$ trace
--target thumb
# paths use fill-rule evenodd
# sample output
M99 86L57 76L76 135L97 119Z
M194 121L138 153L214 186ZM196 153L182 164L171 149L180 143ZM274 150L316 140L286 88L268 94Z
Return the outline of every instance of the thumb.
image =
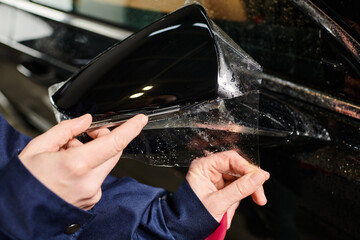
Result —
M241 177L224 188L215 193L218 195L216 197L218 201L224 203L224 207L226 207L225 212L230 207L248 196L252 194L260 188L264 183L266 179L265 174L261 171L253 171Z
M90 125L92 121L92 118L90 114L86 114L80 117L70 120L66 120L56 125L52 128L37 138L38 145L46 147L46 151L57 151L75 137L87 130Z

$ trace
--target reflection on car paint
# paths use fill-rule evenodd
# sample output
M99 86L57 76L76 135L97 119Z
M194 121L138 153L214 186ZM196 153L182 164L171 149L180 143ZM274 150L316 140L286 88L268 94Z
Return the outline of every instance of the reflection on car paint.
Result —
M343 100L313 89L310 89L301 85L287 81L278 77L273 76L266 74L262 74L261 76L263 80L263 86L275 92L281 93L316 105L332 111L337 112L356 119L360 119L360 106L357 105L349 101Z
M360 62L360 44L350 35L327 15L316 6L315 4L308 0L290 0L297 6L298 6L306 12L308 16L312 17L314 21L318 23L339 41L356 59L359 64Z

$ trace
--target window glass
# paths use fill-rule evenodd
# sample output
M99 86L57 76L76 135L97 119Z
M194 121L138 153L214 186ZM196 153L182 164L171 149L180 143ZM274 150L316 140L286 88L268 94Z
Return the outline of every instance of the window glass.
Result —
M74 11L79 14L99 19L125 27L132 30L140 29L155 21L167 13L172 11L178 8L184 4L184 0L145 0L147 1L139 0L78 0L74 2Z
M177 9L183 6L186 1L184 0L76 0L74 3L74 10L76 13L100 19L126 27L134 30L138 30L155 21L164 15ZM203 0L202 3L206 7L211 18L221 19L235 21L246 21L245 3L241 0L229 0L225 1L211 0Z
M72 11L73 9L73 0L33 0L33 2L34 2L48 6L54 8L65 11Z

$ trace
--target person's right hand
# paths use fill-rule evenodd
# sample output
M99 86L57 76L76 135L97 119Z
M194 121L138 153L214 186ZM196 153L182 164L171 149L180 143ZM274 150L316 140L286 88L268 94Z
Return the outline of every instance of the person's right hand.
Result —
M86 210L90 209L101 199L101 185L106 177L119 160L123 150L133 138L137 136L148 121L147 117L143 115L137 115L112 131L111 132L107 129L102 129L88 133L94 140L84 144L77 140L75 137L88 129L92 121L91 115L87 114L81 117L71 120L64 121L52 128L48 131L32 140L19 155L19 158L27 169L41 182L64 200L73 205Z

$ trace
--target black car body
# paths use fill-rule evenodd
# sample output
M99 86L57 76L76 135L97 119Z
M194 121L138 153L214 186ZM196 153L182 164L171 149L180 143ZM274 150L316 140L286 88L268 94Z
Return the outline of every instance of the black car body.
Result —
M360 24L359 3L353 0L341 1L312 1L288 0L270 1L244 0L221 3L214 1L202 1L210 16L231 38L263 67L262 90L263 97L260 101L260 109L267 110L271 109L268 99L281 103L282 109L277 108L271 112L276 119L289 118L286 122L292 122L298 131L287 137L260 138L260 166L271 173L271 179L265 186L269 202L265 207L256 207L249 201L243 201L226 239L360 239L360 119ZM183 1L153 1L153 3L116 5L109 0L107 4L100 1L68 1L68 4L46 6L48 1L0 0L0 89L9 104L31 125L40 132L46 130L55 123L46 88L54 83L65 80L85 64L112 45L182 5ZM316 124L327 131L330 139L326 139L312 132L301 131L308 125ZM291 120L294 111L299 118ZM150 175L144 177L150 184ZM168 173L167 181L174 177ZM310 116L300 121L302 115Z

